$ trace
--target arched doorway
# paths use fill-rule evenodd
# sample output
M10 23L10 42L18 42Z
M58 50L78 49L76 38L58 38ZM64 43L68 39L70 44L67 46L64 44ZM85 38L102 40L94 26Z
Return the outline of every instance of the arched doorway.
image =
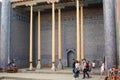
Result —
M71 49L67 54L67 65L68 67L72 67L72 59L75 58L75 54Z

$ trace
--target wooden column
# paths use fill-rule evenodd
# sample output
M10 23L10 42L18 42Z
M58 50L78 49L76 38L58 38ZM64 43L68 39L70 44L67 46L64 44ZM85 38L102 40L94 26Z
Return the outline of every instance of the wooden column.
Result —
M41 33L40 35L41 30L40 21L41 23L40 18L40 11L38 11L38 60L37 69L40 69L41 67L41 62L40 64L41 56Z
M81 59L84 59L84 27L83 14L83 6L80 7L81 13Z
M59 7L58 12L58 48L59 60L61 60L62 56L62 51L61 47L62 49L61 44L61 9Z
M32 56L33 58L32 54L33 48L32 49L33 44L32 41L33 43L32 37L33 39L33 6L31 4L30 9L31 7L30 16L30 47L29 51L30 49L30 54L29 58L30 64L29 70L32 70L33 69L32 62Z
M52 68L50 69L55 70L55 4L53 0L52 5Z
M80 52L80 32L79 19L79 0L76 0L76 5L77 3L76 7L77 11L76 9L77 13L76 11L77 24L77 60L80 61L80 55L81 57Z
M62 61L61 63L62 55L62 46L61 43L62 45L61 40L62 42L61 35L62 31L61 30L61 9L59 7L58 12L58 56L59 60L58 69L62 69Z

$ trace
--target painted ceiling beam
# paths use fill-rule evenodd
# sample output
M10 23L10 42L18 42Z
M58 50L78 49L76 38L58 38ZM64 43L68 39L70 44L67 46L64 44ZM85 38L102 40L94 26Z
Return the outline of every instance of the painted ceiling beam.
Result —
M65 3L61 3L55 4L55 8L64 8L70 6L76 6L76 2L69 2ZM52 5L43 5L41 6L34 6L34 11L42 10L42 11L46 9L51 9L52 7ZM87 6L88 4L99 3L101 2L101 0L91 1L92 0L89 0L85 1L80 1L80 7L82 5L83 6ZM28 11L31 9L27 7L27 8L24 9Z
M69 6L73 6L77 3L73 2L69 2L67 3L63 3L55 4L55 8L63 8ZM34 7L34 11L37 11L39 8L40 10L47 9L51 9L52 7L52 5L44 5L42 6L38 6ZM29 10L28 7L27 10Z
M10 2L22 1L24 0L10 0Z
M55 8L64 8L70 6L76 6L76 2L74 0L73 2L61 3L59 3L55 4ZM93 4L102 2L102 0L82 0L84 1L80 1L80 7L82 5L83 6L87 6L89 4ZM46 9L51 9L52 8L51 4L47 3L49 4L36 6L32 7L35 8L33 10L35 11L42 10L42 11ZM32 1L27 1L27 4L31 5L30 4L30 3L35 4L42 2L48 2L48 0L36 0ZM30 9L31 8L28 7L24 8L24 10L29 11ZM19 5L15 4L17 5L14 5L19 7L21 4L20 2ZM24 3L22 3L22 5L26 5L25 1ZM56 1L57 1L58 0L56 0ZM59 0L59 1L60 1L61 0ZM34 1L35 1L35 2L34 3Z
M50 1L48 0L32 0L34 1L29 1L23 2L25 1L17 3L12 3L12 7L14 8L18 6L20 6L27 5L25 6L32 5L36 5L38 3L42 3ZM54 0L55 2L59 2L59 0Z
M88 0L86 1L90 4L95 3L99 3L104 1L102 0Z

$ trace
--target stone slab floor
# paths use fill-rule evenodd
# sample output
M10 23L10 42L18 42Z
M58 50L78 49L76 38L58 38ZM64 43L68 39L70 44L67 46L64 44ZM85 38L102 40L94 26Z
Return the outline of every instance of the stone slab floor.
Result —
M0 75L1 79L0 80L70 80L74 80L73 75L74 74L53 74L47 73L49 74L45 73L0 73ZM75 79L77 80L104 80L104 76L101 77L100 75L92 75L92 78L87 79L89 78L83 79L82 79L82 75L81 73L79 79Z
M36 69L33 71L28 71L28 69L19 69L18 73L0 73L0 80L75 80L73 77L72 68L64 68L63 70L59 70L53 71L49 68L43 68L38 70ZM82 79L82 74L80 71L80 75L79 79L75 79L78 80L104 80L104 76L101 77L100 74L100 70L99 69L95 69L94 72L95 74L92 75L92 78L90 78Z

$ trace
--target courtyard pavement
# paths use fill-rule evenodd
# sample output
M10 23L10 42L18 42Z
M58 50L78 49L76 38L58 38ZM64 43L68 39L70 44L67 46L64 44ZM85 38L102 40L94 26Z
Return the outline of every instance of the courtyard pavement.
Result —
M42 69L33 71L29 71L26 69L20 69L18 73L6 73L4 72L5 73L0 73L0 80L74 80L72 70L73 69L69 68L61 70L52 71L51 69L46 68ZM94 73L96 74L91 74L92 77L90 78L82 79L82 73L80 73L80 75L79 79L75 79L78 80L104 80L104 76L100 76L98 72L98 74Z

